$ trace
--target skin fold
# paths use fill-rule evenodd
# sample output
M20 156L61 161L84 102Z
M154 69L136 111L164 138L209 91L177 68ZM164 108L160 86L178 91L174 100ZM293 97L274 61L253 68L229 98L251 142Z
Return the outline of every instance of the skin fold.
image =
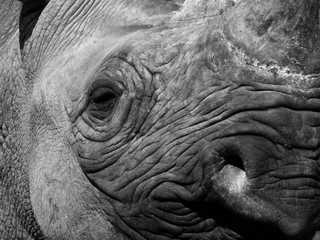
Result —
M17 1L9 0L0 4L0 101L0 239L75 239L166 240L170 239L225 240L263 240L268 239L317 240L320 226L320 171L319 164L320 128L319 33L319 0L302 1L248 0L225 1L159 0L85 0Z

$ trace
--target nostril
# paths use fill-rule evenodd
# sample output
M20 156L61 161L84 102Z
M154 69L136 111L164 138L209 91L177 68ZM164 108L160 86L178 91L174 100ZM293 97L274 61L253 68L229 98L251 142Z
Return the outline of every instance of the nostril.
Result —
M226 155L222 156L224 159L227 165L228 164L234 166L244 171L245 171L245 168L244 167L242 158L237 154L231 153L227 154L224 154Z

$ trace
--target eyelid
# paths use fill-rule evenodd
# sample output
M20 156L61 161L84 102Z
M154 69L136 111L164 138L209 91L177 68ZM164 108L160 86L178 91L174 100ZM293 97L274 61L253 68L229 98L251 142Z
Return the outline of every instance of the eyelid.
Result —
M91 91L90 96L92 98L96 98L101 96L107 93L110 93L116 96L118 95L110 88L108 87L99 87L95 89L96 90Z
M89 93L90 95L100 88L107 88L111 90L114 94L118 96L121 95L124 90L125 90L125 86L120 82L109 78L99 78L92 83Z

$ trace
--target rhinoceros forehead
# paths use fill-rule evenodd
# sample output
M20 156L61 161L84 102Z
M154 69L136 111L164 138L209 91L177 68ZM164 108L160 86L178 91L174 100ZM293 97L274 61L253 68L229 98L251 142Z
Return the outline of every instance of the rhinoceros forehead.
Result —
M54 56L58 56L68 51L72 48L77 48L84 42L95 37L103 38L107 38L112 35L125 35L150 29L161 26L169 25L174 28L180 28L181 25L190 25L191 21L199 23L205 19L212 18L217 19L212 22L218 23L221 18L221 13L234 1L194 1L174 0L170 1L142 0L130 1L126 0L116 1L86 1L82 0L72 1L67 1L59 0L57 1L50 1L43 11L33 32L31 37L27 42L24 50L27 60L36 69L39 64ZM36 51L36 57L33 56Z
M45 8L40 17L36 27L33 32L33 36L29 40L25 48L25 52L30 54L34 52L39 53L37 61L41 61L41 58L45 58L49 55L58 55L69 50L72 46L77 45L89 36L92 37L93 35L108 36L114 33L124 33L136 31L154 26L170 18L179 7L176 3L178 1L162 1L144 0L128 1L124 0L120 1L85 1L81 0L73 1L67 1L59 0L57 1L51 1Z

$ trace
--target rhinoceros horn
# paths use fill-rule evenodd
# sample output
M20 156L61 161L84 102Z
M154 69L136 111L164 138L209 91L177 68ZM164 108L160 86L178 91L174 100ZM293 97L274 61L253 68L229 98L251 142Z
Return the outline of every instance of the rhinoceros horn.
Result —
M320 72L319 16L319 0L246 0L240 2L228 11L224 17L224 33L230 41L246 51L249 56L254 57L262 64L275 64L281 67L287 67L292 70L306 74L316 74Z

